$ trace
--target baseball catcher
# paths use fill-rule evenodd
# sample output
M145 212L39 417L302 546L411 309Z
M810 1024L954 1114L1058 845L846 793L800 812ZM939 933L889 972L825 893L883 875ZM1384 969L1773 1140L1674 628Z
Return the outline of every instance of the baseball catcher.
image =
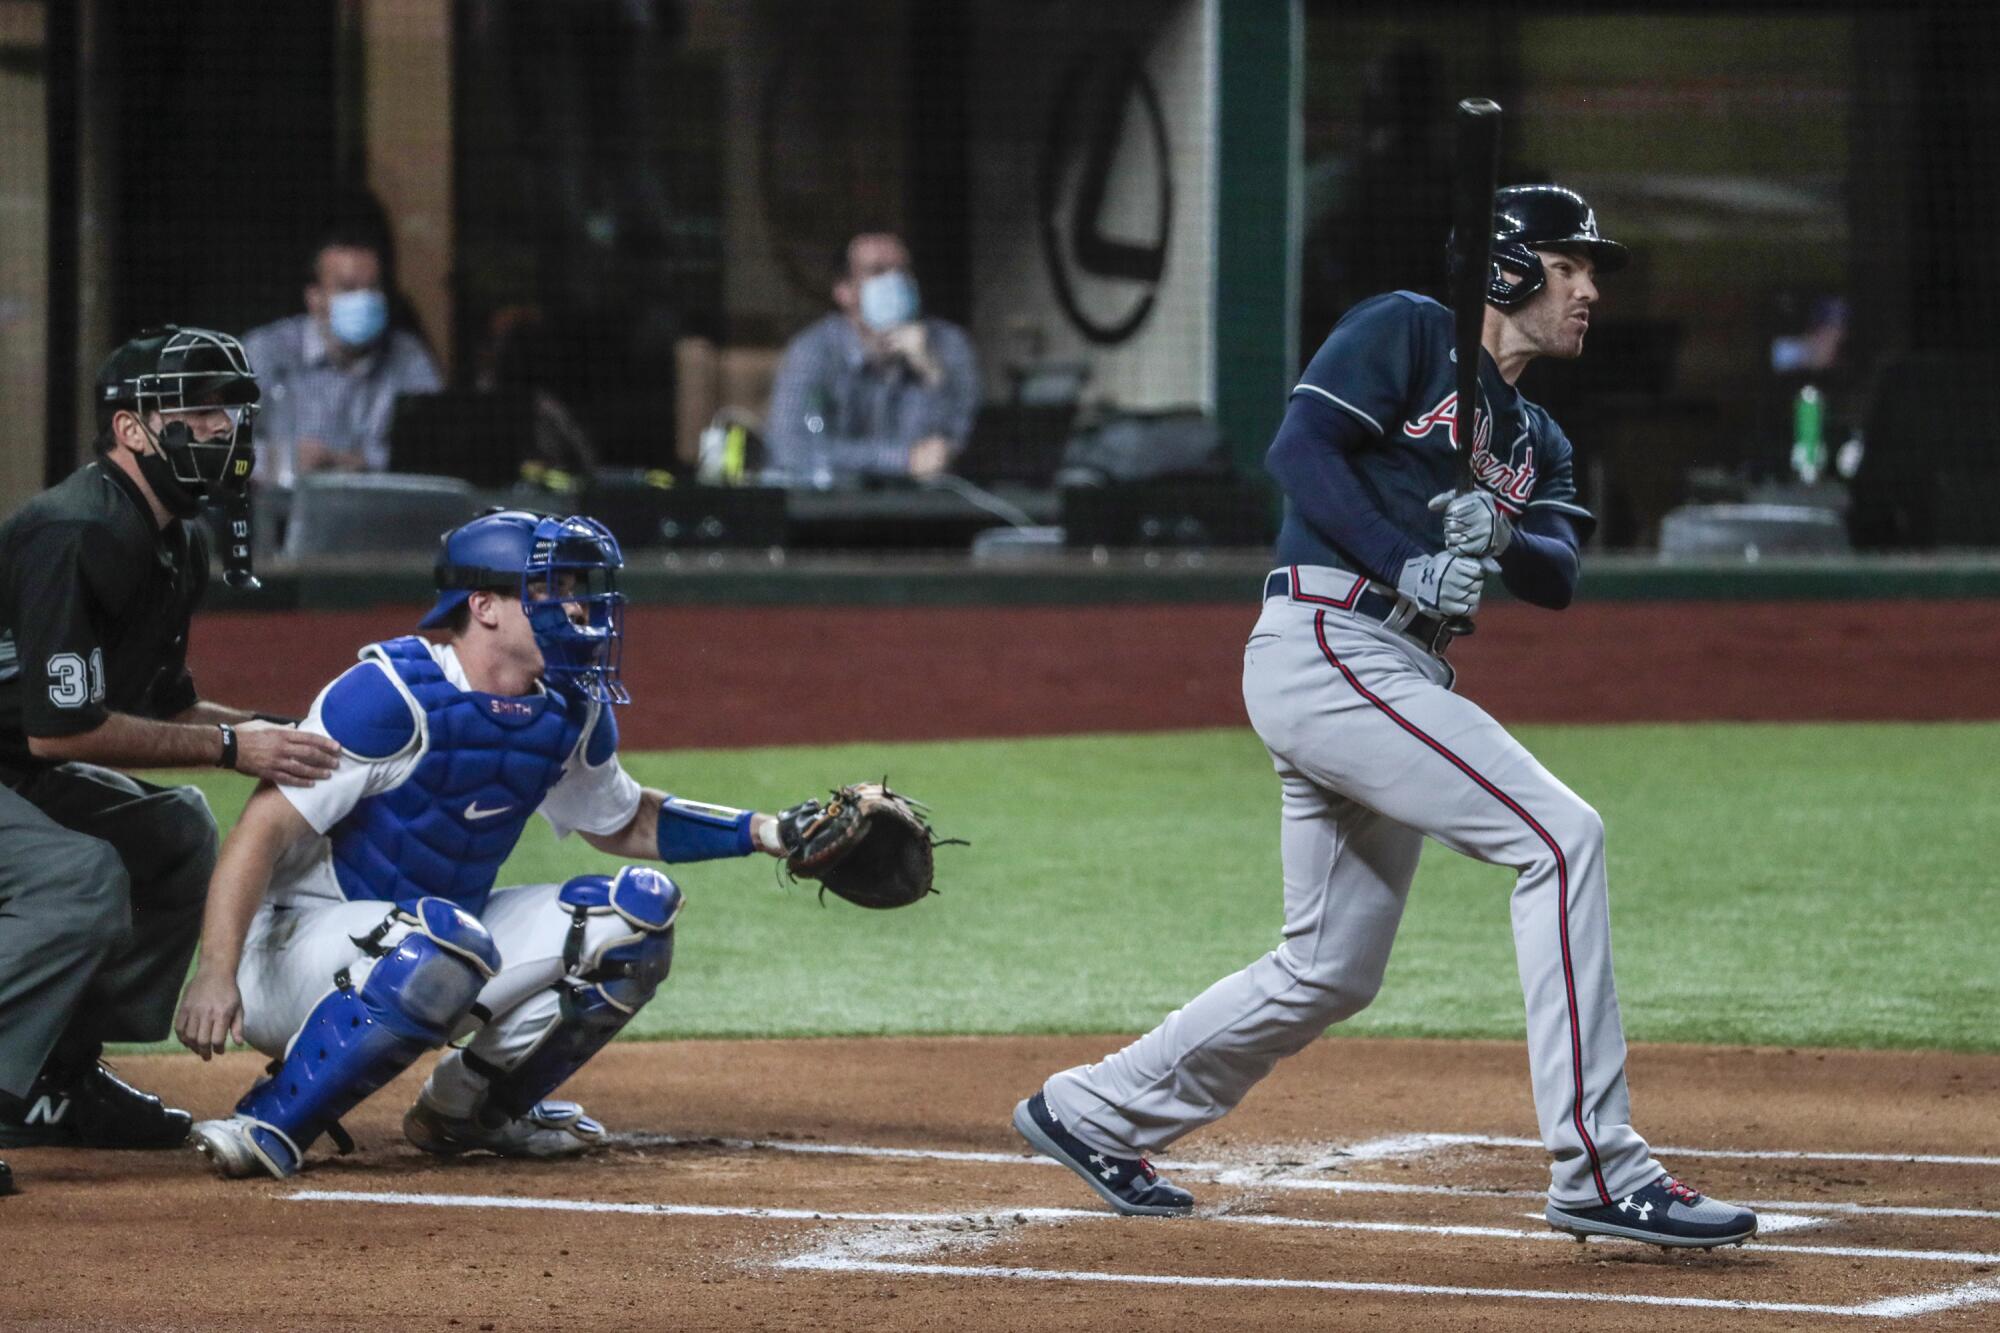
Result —
M677 866L761 852L845 875L853 894L913 892L900 867L910 854L879 841L890 793L853 787L783 816L710 804L643 787L620 765L614 707L630 701L620 677L624 597L615 587L623 556L613 535L595 520L499 509L445 534L437 563L438 602L419 624L440 637L403 636L363 648L360 661L321 692L301 730L340 743L337 771L310 789L260 787L224 845L209 887L200 966L183 999L176 1030L205 1059L244 1039L274 1060L229 1117L196 1123L192 1140L224 1176L294 1176L321 1135L343 1144L340 1118L428 1052L447 1046L403 1120L404 1137L426 1153L561 1159L598 1149L608 1130L578 1104L552 1096L651 1001L669 978L682 887L641 860ZM582 874L561 882L495 888L500 869L533 814L628 864L613 874ZM928 838L922 849L922 894L929 885Z
M962 840L937 840L917 803L879 783L845 785L832 792L828 803L810 799L780 814L777 833L786 851L786 870L795 878L813 879L838 896L865 908L884 909L907 906L936 891L933 885L933 848Z

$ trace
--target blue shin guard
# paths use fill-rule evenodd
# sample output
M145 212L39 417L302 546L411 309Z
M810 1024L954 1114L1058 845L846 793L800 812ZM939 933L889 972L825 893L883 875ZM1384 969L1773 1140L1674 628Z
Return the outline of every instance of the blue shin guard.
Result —
M571 910L572 923L564 948L565 976L558 981L559 1015L526 1056L505 1071L489 1065L477 1070L490 1078L487 1106L509 1116L522 1117L608 1043L653 995L670 970L674 925L683 900L673 880L647 867L626 867L614 877L598 875L574 877L559 890L559 901Z
M291 1041L278 1068L248 1092L236 1106L236 1117L264 1169L281 1178L296 1173L306 1150L344 1114L426 1053L445 1044L501 961L493 940L480 921L443 899L422 898L410 909L396 911L364 944L378 954L358 987L343 971Z

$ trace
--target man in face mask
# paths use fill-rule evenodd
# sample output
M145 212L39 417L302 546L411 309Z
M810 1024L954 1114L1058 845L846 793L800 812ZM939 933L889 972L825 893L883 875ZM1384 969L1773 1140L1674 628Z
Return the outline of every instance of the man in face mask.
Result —
M300 476L323 471L382 471L389 466L389 434L396 398L403 394L436 392L442 385L437 366L421 340L409 331L391 327L389 294L393 289L386 236L378 226L365 222L339 222L319 235L310 254L304 295L305 311L249 331L243 343L264 387L264 413L259 423L259 481L288 488Z
M258 383L235 338L209 330L169 326L140 335L114 352L97 380L98 457L0 523L0 1147L168 1148L186 1138L191 1117L120 1081L98 1061L103 1042L157 1040L165 1035L197 938L217 846L214 820L199 789L159 787L116 770L214 765L284 785L309 785L335 769L340 747L273 719L202 700L186 664L190 619L209 582L210 541L196 517L206 504L238 500L250 474L250 429L259 402Z
M876 232L857 235L846 247L831 291L837 310L802 331L789 343L775 380L766 429L774 466L793 484L826 485L867 476L930 477L944 471L967 440L979 402L979 375L971 341L959 326L924 313L908 250L896 234Z

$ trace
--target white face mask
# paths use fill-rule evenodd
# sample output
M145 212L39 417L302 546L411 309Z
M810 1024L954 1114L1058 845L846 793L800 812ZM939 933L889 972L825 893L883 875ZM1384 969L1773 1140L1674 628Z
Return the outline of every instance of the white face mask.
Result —
M918 288L913 277L903 269L892 269L865 279L859 288L859 312L862 323L873 332L881 333L910 322L917 317L920 307Z

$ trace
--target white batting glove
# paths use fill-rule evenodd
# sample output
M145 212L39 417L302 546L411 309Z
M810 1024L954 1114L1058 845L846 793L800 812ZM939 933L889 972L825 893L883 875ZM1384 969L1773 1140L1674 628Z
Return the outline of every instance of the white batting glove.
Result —
M1432 498L1427 505L1432 512L1444 512L1444 540L1448 550L1461 555L1498 557L1513 539L1513 525L1491 493L1475 488L1465 492L1446 492Z
M1451 617L1469 616L1477 611L1482 596L1485 575L1498 572L1498 565L1490 559L1475 558L1446 550L1436 555L1413 558L1406 562L1397 583L1398 592L1427 611Z

